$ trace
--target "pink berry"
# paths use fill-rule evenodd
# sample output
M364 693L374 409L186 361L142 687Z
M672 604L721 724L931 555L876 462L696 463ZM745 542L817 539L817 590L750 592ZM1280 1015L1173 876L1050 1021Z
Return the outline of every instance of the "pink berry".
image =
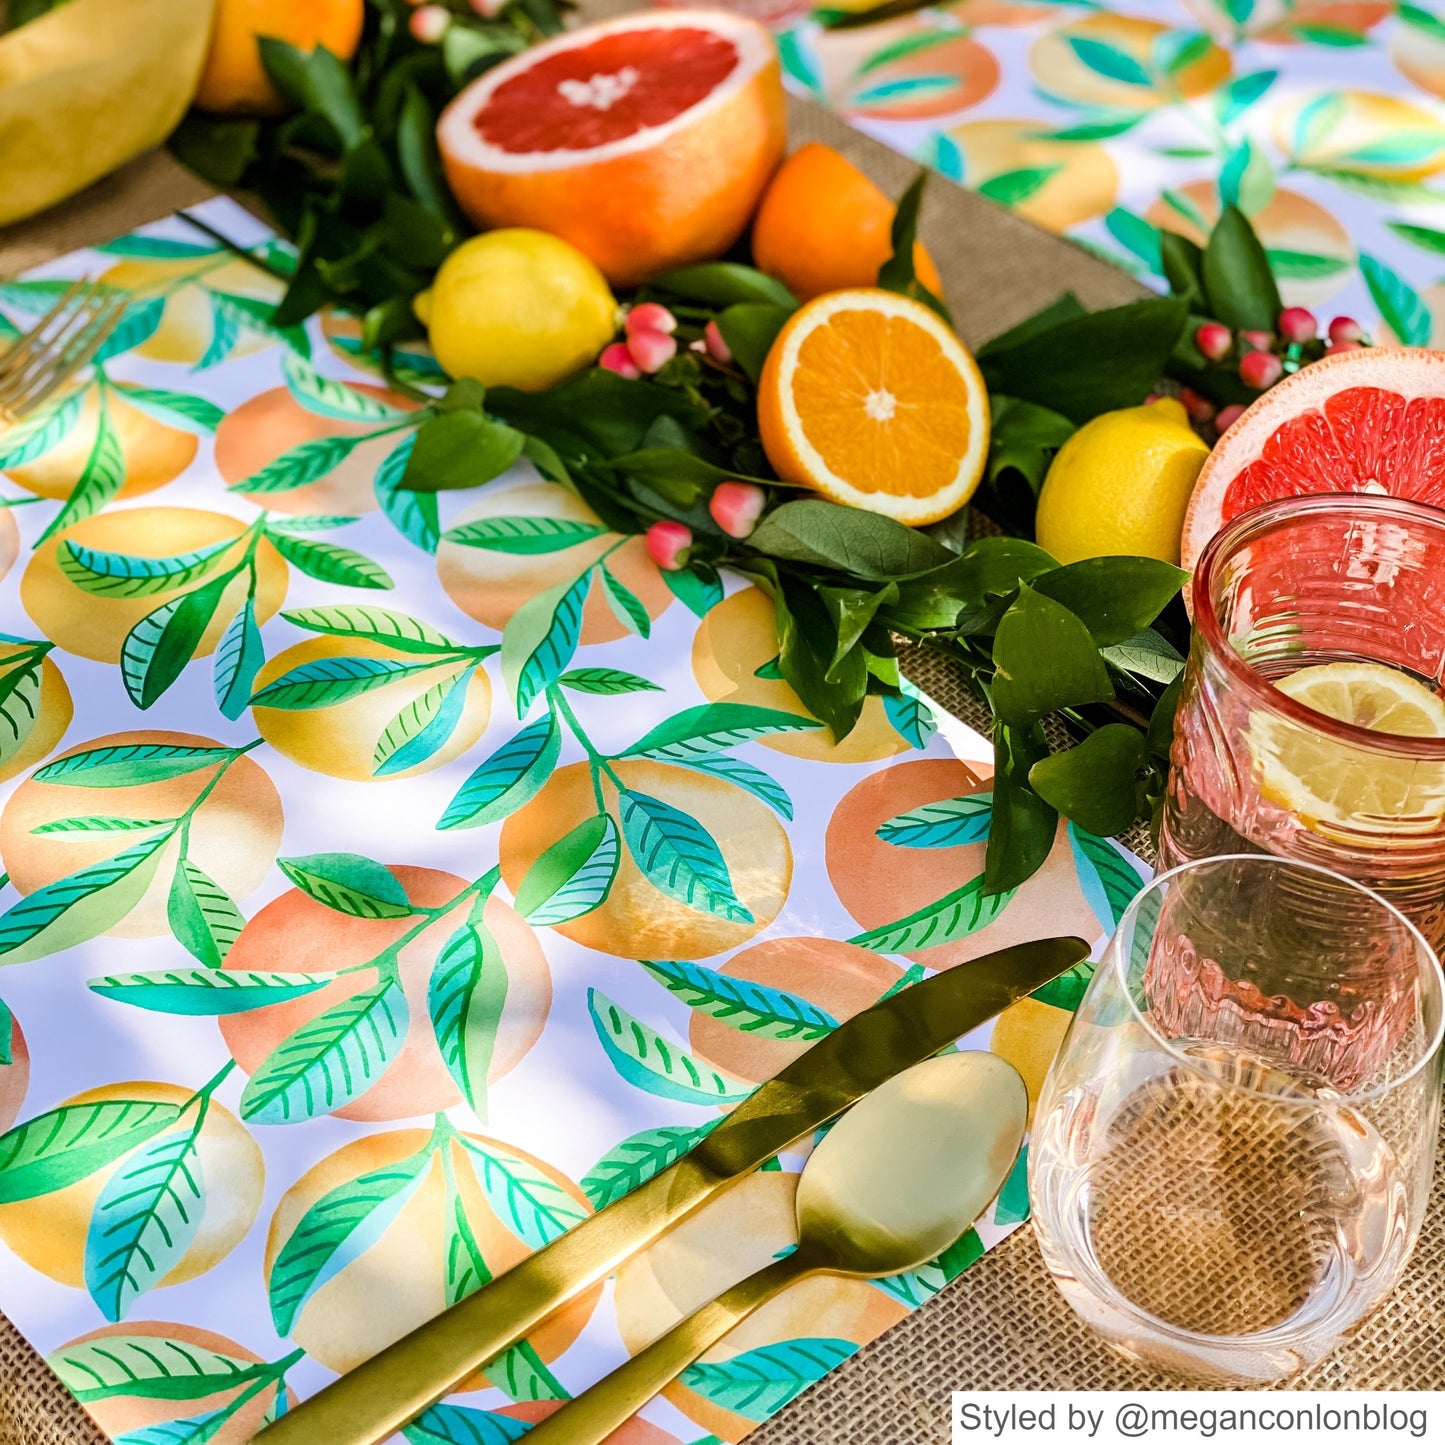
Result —
M1199 350L1211 361L1218 361L1228 353L1232 344L1232 337L1227 327L1215 322L1205 322L1198 327L1195 334L1195 343Z
M1328 335L1330 342L1339 345L1343 343L1358 343L1363 339L1364 333L1359 323L1350 317L1341 316L1333 319L1328 326Z
M738 481L725 481L716 488L709 502L710 514L724 532L733 538L742 539L750 535L757 523L766 502L766 495L762 488L754 484Z
M598 365L629 380L636 380L641 376L641 372L633 360L628 348L625 344L619 342L608 345L598 358Z
M678 349L675 337L664 332L647 328L640 328L630 333L625 344L634 364L644 373L654 373L674 357Z
M1314 315L1304 307L1288 307L1280 313L1277 324L1280 335L1288 344L1302 344L1315 339L1318 333L1318 322Z
M630 337L643 330L670 334L676 330L677 320L668 309L656 303L642 303L631 308L627 315L625 325L626 334Z
M1207 398L1188 387L1180 389L1179 400L1192 420L1202 422L1211 420L1215 414L1215 407Z
M733 355L722 334L716 320L709 320L704 331L704 338L707 352L715 360L725 365L733 360Z
M452 18L449 12L444 6L437 4L424 4L413 11L409 21L409 28L412 35L417 41L427 45L434 45L440 43L450 27Z
M1230 428L1244 412L1246 408L1241 405L1236 404L1221 409L1214 420L1218 431L1221 435Z
M473 11L483 18L491 19L497 16L510 0L470 0L470 4Z
M1255 351L1266 352L1272 347L1274 340L1273 333L1265 331L1241 331L1240 336L1244 343Z
M1239 364L1239 375L1246 385L1257 390L1265 390L1278 381L1283 373L1283 364L1280 358L1267 351L1252 351L1241 357Z
M1364 348L1360 341L1351 340L1334 343L1326 347L1324 355L1328 356Z
M689 551L693 542L693 534L685 524L671 520L658 520L650 526L645 536L645 548L652 561L663 571L680 571L686 566Z

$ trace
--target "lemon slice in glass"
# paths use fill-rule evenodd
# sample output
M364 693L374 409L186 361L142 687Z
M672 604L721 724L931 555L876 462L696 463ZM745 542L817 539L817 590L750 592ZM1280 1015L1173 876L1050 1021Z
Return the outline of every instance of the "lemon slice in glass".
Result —
M1295 813L1312 830L1329 831L1332 824L1356 831L1403 831L1434 826L1445 812L1445 763L1391 757L1329 739L1281 718L1257 716L1251 730L1255 754L1263 768L1259 786L1266 797ZM1274 684L1290 698L1327 717L1375 732L1408 737L1445 739L1445 700L1404 671L1379 663L1339 662L1302 668Z

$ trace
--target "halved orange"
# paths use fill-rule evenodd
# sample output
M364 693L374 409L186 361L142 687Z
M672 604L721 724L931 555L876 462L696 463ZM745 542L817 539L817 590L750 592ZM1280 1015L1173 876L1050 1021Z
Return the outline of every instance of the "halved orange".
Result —
M965 504L978 485L987 458L990 413L985 384L971 354L944 321L925 305L889 291L859 288L828 293L804 305L782 329L765 362L758 394L758 422L766 454L781 480L813 488L834 501L918 525L940 520Z

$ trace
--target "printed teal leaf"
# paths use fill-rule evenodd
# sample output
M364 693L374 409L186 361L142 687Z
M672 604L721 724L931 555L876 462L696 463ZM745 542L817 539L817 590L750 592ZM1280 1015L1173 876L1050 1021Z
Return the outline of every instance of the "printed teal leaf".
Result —
M456 650L457 644L444 634L419 619L370 605L348 604L295 610L282 613L286 620L305 630L330 635L357 637L382 643L399 652L419 654L436 654Z
M345 382L322 376L308 360L293 350L283 356L282 371L290 393L306 410L327 418L347 422L392 422L404 417L406 413Z
M76 586L95 596L132 598L176 591L214 572L241 538L232 537L192 551L167 557L151 558L98 550L68 540L57 550L57 560L63 574Z
M17 652L0 659L0 710L0 765L6 762L19 753L30 736L39 714L45 651L38 648L27 652Z
M352 916L372 919L405 917L414 912L403 887L389 870L379 863L358 854L333 852L278 859L278 866L288 879L311 898L329 908Z
M586 819L545 850L530 867L516 894L516 909L534 926L555 926L578 918L596 909L609 894L620 861L620 840L612 817L602 814Z
M331 981L334 974L244 971L215 968L186 968L102 976L89 980L88 986L96 995L154 1012L190 1016L222 1016L268 1007L318 991Z
M32 775L32 781L63 783L69 786L104 787L124 787L137 786L185 775L223 762L233 755L231 749L219 745L207 746L168 744L126 744L86 749L45 764Z
M224 574L166 602L132 626L122 645L120 664L126 690L137 707L147 710L168 690L193 657L231 579Z
M323 1195L311 1206L281 1247L271 1271L268 1288L271 1317L279 1335L288 1336L307 1301L331 1279L375 1245L423 1183L434 1159L429 1148L417 1153L348 1181Z
M329 707L406 677L413 676L438 666L436 661L407 662L366 657L340 656L318 659L291 669L257 691L251 699L253 705L285 710L310 710Z
M86 463L67 500L41 534L40 542L98 512L116 496L126 481L125 458L107 405L102 395L97 418L97 430Z
M992 793L982 793L923 805L888 819L877 828L876 837L895 846L915 848L947 848L982 842L987 839L992 810Z
M219 247L156 236L137 232L99 245L95 249L106 254L132 258L156 260L199 260L219 255Z
M540 1249L585 1219L590 1211L559 1184L530 1161L495 1144L482 1142L467 1136L458 1136L491 1208L501 1222L531 1250Z
M242 716L249 704L251 692L257 673L265 660L264 649L256 619L254 599L249 595L228 625L216 648L213 688L217 704L223 716L234 721Z
M629 631L643 638L650 637L651 619L643 602L603 564L600 568L604 594L610 609L621 625Z
M883 695L884 712L895 731L916 749L924 749L938 728L932 710L922 698L906 690L898 694L888 693Z
M466 780L437 823L439 829L482 826L508 816L534 797L554 771L560 752L561 736L554 716L550 712L517 733L486 759Z
M234 349L240 337L240 327L234 311L228 310L219 301L215 292L208 292L211 315L212 331L206 349L193 368L197 371L208 369L224 360Z
M75 1184L175 1124L182 1110L175 1104L130 1100L111 1100L62 1106L20 1124L0 1137L0 1204L37 1197Z
M656 758L662 760L686 760L724 750L745 742L779 733L815 729L823 726L813 718L779 710L736 703L716 702L688 708L656 726L617 756Z
M1217 180L1222 203L1238 206L1247 215L1255 215L1272 201L1276 188L1273 166L1266 152L1248 136L1228 152Z
M1072 854L1081 890L1105 933L1112 934L1119 924L1124 913L1145 884L1133 865L1112 841L1087 832L1070 821L1067 829Z
M975 187L978 193L1002 206L1017 206L1037 194L1052 177L1064 168L1060 163L1040 166L1013 169L988 178Z
M984 1253L982 1242L975 1229L970 1228L963 1236L934 1260L918 1269L872 1281L875 1286L911 1308L916 1308L934 1296Z
M205 1113L196 1108L192 1118L177 1130L154 1137L124 1161L105 1183L94 1207L85 1243L84 1273L87 1290L105 1318L114 1323L124 1318L137 1298L164 1280L177 1265L197 1235L205 1213L205 1183L197 1144Z
M114 1445L210 1445L234 1416L235 1411L233 1405L180 1419L160 1422L116 1437Z
M310 342L304 325L277 327L274 318L276 307L269 302L248 296L213 290L210 294L217 314L226 317L238 326L273 340L279 340L304 357L310 357Z
M588 989L588 1008L598 1037L611 1064L626 1082L651 1094L677 1102L699 1105L738 1104L753 1088L697 1060L595 989Z
M1071 1012L1076 1011L1092 978L1096 965L1091 961L1085 960L1042 986L1030 996L1043 1003Z
M515 1401L562 1400L570 1398L569 1393L543 1361L535 1348L527 1341L522 1341L483 1367L483 1375ZM510 1417L502 1416L502 1420L510 1421Z
M1216 117L1221 125L1228 125L1237 119L1265 94L1279 74L1278 70L1259 70L1236 77L1214 92L1214 102Z
M43 455L56 445L73 429L79 418L83 403L83 393L77 392L7 429L0 441L0 470L21 467Z
M724 590L716 572L695 562L691 567L680 571L668 571L662 573L663 580L673 594L696 616L704 618L712 606L723 600Z
M785 75L804 90L819 97L823 91L823 80L817 64L800 32L795 30L786 30L777 37L779 55Z
M125 401L168 426L206 435L214 432L225 415L223 408L203 397L171 390L124 383L116 387Z
M345 586L382 590L394 587L393 579L381 565L353 549L314 539L289 535L285 533L271 533L269 539L279 552L301 572L320 581Z
M718 1019L738 1031L787 1042L820 1040L839 1026L836 1018L803 996L730 975L693 962L639 960L647 972L694 1011Z
M403 1436L410 1445L511 1445L521 1439L530 1426L527 1422L492 1412L442 1403L431 1407L403 1430Z
M156 332L163 316L166 298L159 296L135 302L127 306L120 322L96 351L93 358L94 364L100 365L142 344Z
M439 508L436 494L405 490L400 484L410 462L416 439L416 432L408 432L401 443L383 460L374 477L373 487L380 509L396 529L411 542L428 553L436 553L440 535Z
M111 1334L67 1344L46 1357L46 1362L83 1405L115 1397L178 1401L205 1398L251 1381L271 1368L179 1339L146 1333L134 1336Z
M1103 77L1123 84L1140 87L1151 87L1153 81L1147 68L1126 51L1114 45L1087 36L1074 35L1066 37L1067 43L1086 68Z
M984 929L999 916L1013 896L1015 888L989 895L984 894L984 877L980 875L942 898L895 922L867 930L848 940L854 944L886 953L911 953L957 941Z
M450 935L437 958L429 983L428 1010L438 1047L445 1065L479 1119L486 1121L488 1076L508 989L507 969L498 942L482 920L465 924Z
M309 484L329 474L364 440L365 436L333 435L314 438L302 442L284 452L251 476L231 485L228 490L254 496L264 496L288 492Z
M176 940L206 968L220 968L245 924L244 916L227 892L187 857L182 859L174 874L168 900L168 922Z
M755 1422L766 1420L857 1351L859 1346L848 1340L820 1338L792 1340L748 1350L720 1363L698 1362L688 1367L679 1378L684 1385L712 1403Z
M14 1019L13 1014L2 998L0 1001L0 1067L8 1067L14 1063Z
M608 534L603 526L575 520L540 516L520 515L482 518L452 527L444 533L444 540L463 546L516 555L539 555L558 552Z
M1362 252L1359 257L1359 266L1370 293L1385 322L1403 344L1410 346L1425 346L1429 345L1433 324L1429 309L1417 292L1400 276L1382 262Z
M578 646L585 604L592 577L591 567L574 580L563 582L535 596L518 609L504 627L501 654L502 673L509 691L514 698L519 716L523 715L535 697L566 670Z
M430 758L446 744L461 719L469 685L477 667L473 663L456 675L446 678L427 689L402 707L387 724L373 751L372 762L374 774L379 777L398 774Z
M666 1125L641 1131L622 1140L593 1165L579 1182L595 1209L600 1210L622 1198L684 1155L722 1121L720 1117L696 1126Z
M609 695L641 691L662 691L661 686L627 670L605 667L588 667L569 670L558 679L561 685L571 690L583 693Z
M623 836L635 862L655 888L690 907L733 922L751 922L754 916L735 893L727 865L715 840L697 820L663 800L630 789L620 793L618 803Z
M242 1119L263 1124L285 1124L318 1117L352 1102L373 1086L400 1051L405 1038L409 1010L399 982L387 979L323 1011L281 1042L249 1078L239 1103Z
M994 1205L993 1222L998 1226L1006 1226L1027 1221L1030 1216L1028 1185L1028 1146L1025 1142Z
M332 530L352 525L360 520L360 516L328 514L303 514L290 516L267 516L264 521L265 529L269 532L291 535L308 535L315 532Z
M792 800L783 786L762 769L735 757L720 753L687 759L677 759L676 763L693 771L724 779L731 782L757 797L781 816L789 820L793 818Z

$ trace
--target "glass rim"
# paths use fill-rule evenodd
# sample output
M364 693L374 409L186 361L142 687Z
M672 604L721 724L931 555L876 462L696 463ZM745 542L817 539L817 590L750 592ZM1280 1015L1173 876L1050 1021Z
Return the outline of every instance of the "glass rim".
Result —
M1114 975L1131 1018L1143 1028L1167 1054L1194 1073L1205 1073L1196 1060L1177 1047L1177 1040L1167 1038L1136 1003L1130 984L1121 939L1135 923L1145 897L1181 875L1219 864L1242 863L1311 873L1342 883L1393 915L1415 941L1418 953L1434 968L1427 967L1435 982L1437 1017L1431 1036L1409 1068L1389 1081L1363 1089L1338 1091L1338 1102L1359 1103L1386 1096L1415 1077L1441 1054L1445 1033L1445 966L1418 927L1387 899L1359 882L1320 865L1264 853L1231 853L1191 860L1155 875L1138 893L1119 921L1105 948L1108 971ZM1250 1085L1238 1082L1224 1084L1216 1077L1210 1076L1216 1085L1250 1093L1259 1092Z
M1389 514L1400 521L1430 526L1445 535L1445 510L1402 498L1358 493L1323 493L1281 499L1250 508L1221 528L1207 544L1197 563L1190 588L1194 627L1230 678L1258 704L1300 726L1357 749L1427 762L1445 762L1445 739L1378 732L1331 718L1284 694L1263 676L1238 652L1227 637L1213 600L1213 583L1224 560L1244 542L1284 528L1300 518L1354 509Z

